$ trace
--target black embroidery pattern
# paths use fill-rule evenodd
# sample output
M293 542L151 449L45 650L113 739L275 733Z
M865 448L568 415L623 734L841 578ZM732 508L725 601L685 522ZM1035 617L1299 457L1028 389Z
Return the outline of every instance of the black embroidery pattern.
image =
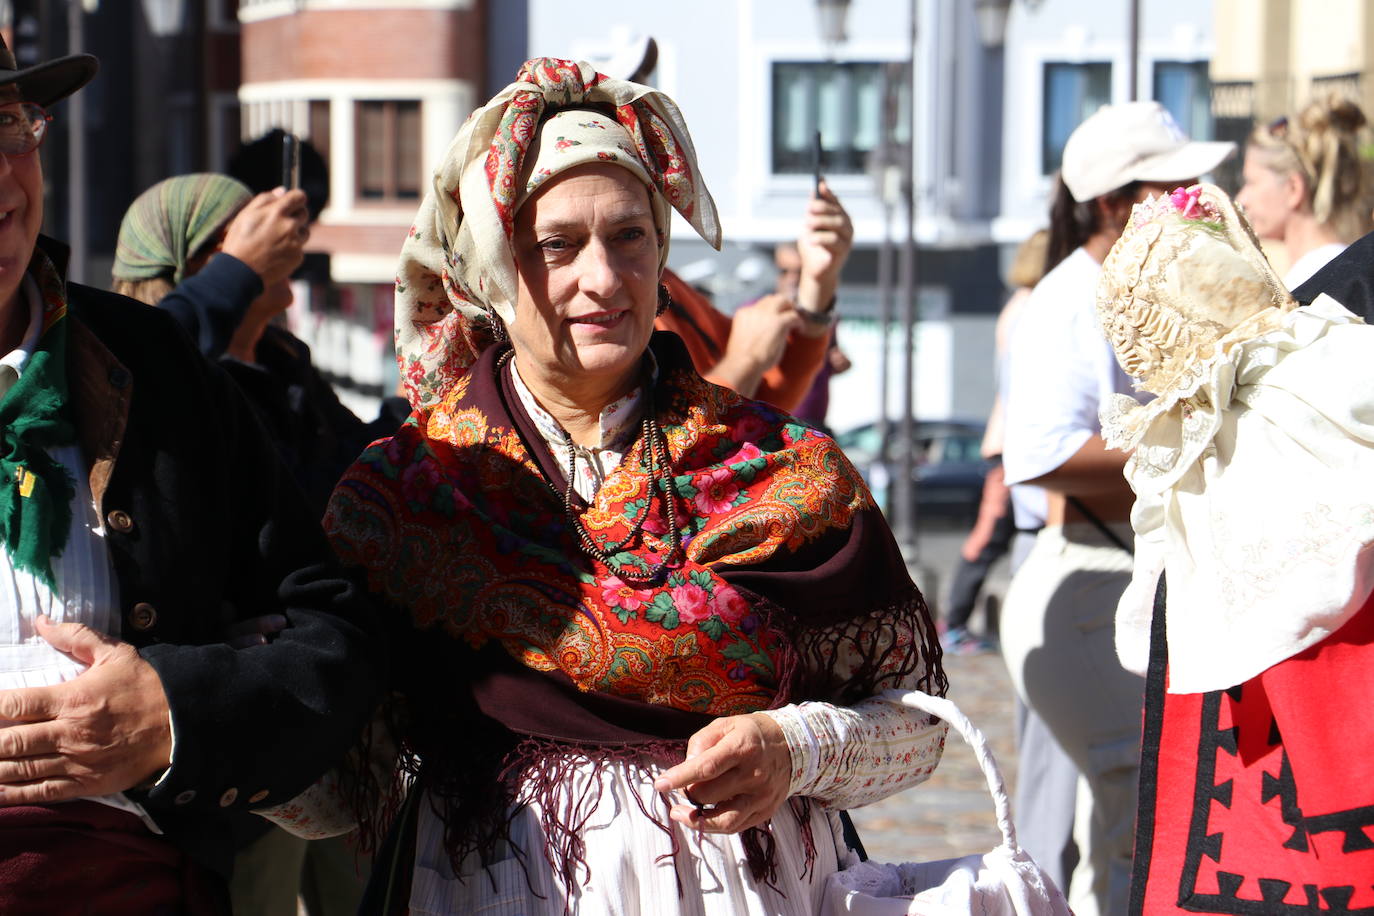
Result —
M1192 811L1177 903L1180 908L1193 912L1255 916L1374 916L1374 905L1351 908L1356 889L1353 884L1322 887L1309 883L1302 886L1303 903L1287 902L1293 883L1276 877L1260 877L1259 873L1238 874L1222 870L1216 871L1217 893L1201 893L1197 886L1204 857L1219 865L1223 863L1224 832L1211 832L1213 801L1229 810L1235 800L1233 779L1217 780L1219 756L1238 757L1238 727L1221 728L1221 711L1224 696L1238 703L1242 697L1240 686L1204 695ZM1374 826L1374 805L1306 818L1300 808L1297 784L1286 752L1281 751L1279 773L1262 772L1259 803L1270 807L1277 800L1281 821L1293 829L1283 848L1307 853L1312 835L1331 832L1344 833L1343 853L1374 849L1374 843L1364 829ZM1277 725L1271 718L1267 743L1272 747L1281 743ZM1261 899L1240 895L1247 881L1258 887ZM1252 856L1257 873L1269 868L1258 856Z

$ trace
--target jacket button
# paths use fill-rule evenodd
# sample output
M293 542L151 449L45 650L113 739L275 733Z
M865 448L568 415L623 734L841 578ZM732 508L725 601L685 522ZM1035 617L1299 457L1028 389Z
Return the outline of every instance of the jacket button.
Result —
M249 803L254 804L261 802L267 798L269 794L269 790L264 789L257 792L250 796Z
M122 510L114 510L107 514L107 523L112 530L121 533L128 533L133 530L134 524L132 517L126 512Z
M138 602L132 608L129 614L129 622L136 630L145 631L150 629L157 623L157 613L154 606L146 602Z
M108 375L108 379L112 386L118 389L122 389L128 386L131 379L130 374L126 369L117 366L110 369Z
M228 807L234 804L238 796L238 790L232 786L222 794L219 800L220 807Z
M196 792L194 789L187 789L175 796L174 801L176 805L184 805L188 804L196 798Z

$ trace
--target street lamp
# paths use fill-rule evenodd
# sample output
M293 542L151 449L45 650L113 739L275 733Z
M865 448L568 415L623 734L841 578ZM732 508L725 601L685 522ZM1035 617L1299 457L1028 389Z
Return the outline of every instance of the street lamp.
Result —
M845 26L850 0L817 0L817 10L819 18L821 37L826 44L832 46L844 43L847 39Z
M974 9L981 43L987 48L996 48L1002 46L1012 0L975 0Z
M150 33L158 37L167 37L181 32L185 13L185 0L141 0L144 14Z

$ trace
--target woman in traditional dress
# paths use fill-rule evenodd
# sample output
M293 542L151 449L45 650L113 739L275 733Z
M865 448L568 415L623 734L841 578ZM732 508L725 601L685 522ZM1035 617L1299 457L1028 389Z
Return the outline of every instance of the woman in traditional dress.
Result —
M1289 265L1283 279L1289 289L1299 286L1370 228L1369 184L1361 151L1361 134L1367 119L1358 104L1333 92L1306 105L1300 113L1256 127L1247 141L1243 171L1244 184L1236 198L1260 239L1281 243Z
M541 58L466 122L446 154L402 252L397 301L398 354L414 412L403 429L361 456L337 489L325 521L338 552L398 614L396 727L415 800L389 833L403 865L373 871L392 878L390 900L418 912L468 912L507 899L519 913L814 913L825 881L848 857L837 812L921 783L937 764L945 725L873 696L890 686L945 691L934 627L889 531L860 477L831 440L773 408L703 381L676 336L653 332L673 210L716 247L721 229L678 108L663 94L568 61Z
M1374 551L1374 379L1369 370L1374 330L1326 295L1299 308L1263 256L1248 224L1220 189L1202 184L1139 205L1104 266L1098 301L1100 319L1124 370L1157 398L1144 405L1124 396L1103 409L1103 431L1110 446L1133 450L1125 469L1135 494L1136 569L1117 614L1117 651L1125 667L1148 676L1131 913L1291 914L1374 911L1374 703Z

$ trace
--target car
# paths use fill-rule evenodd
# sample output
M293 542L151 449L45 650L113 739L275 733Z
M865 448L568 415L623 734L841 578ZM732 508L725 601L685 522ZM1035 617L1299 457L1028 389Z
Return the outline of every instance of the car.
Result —
M969 526L976 520L985 475L990 465L980 452L986 424L977 421L954 419L950 420L916 420L913 431L915 508L917 524L923 526L927 521ZM836 435L836 442L865 477L875 498L891 519L892 511L891 498L896 493L892 484L902 460L897 439L901 432L895 420L891 428L891 441L886 461L882 460L880 431L877 424L867 424Z

